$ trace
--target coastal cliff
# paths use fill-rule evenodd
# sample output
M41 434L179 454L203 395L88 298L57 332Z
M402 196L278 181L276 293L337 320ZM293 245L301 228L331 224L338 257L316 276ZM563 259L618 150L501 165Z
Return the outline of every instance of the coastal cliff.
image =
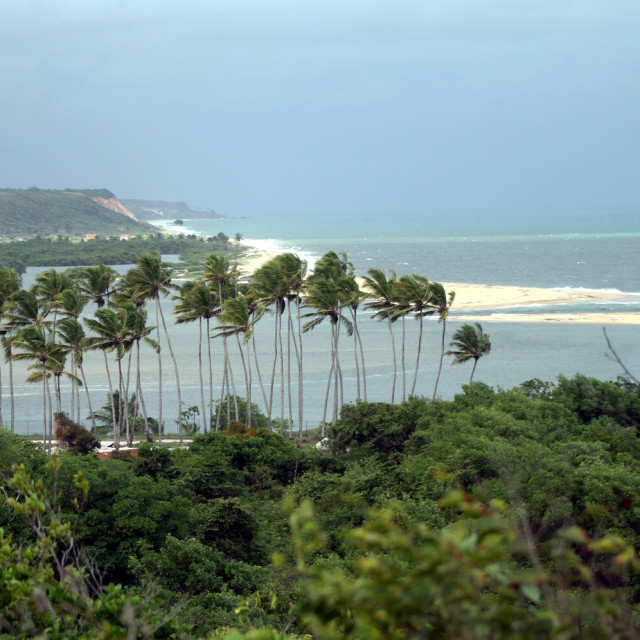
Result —
M32 187L28 189L0 189L0 238L16 238L34 236L62 235L81 236L86 234L113 235L148 233L151 227L140 220L108 189L75 189L53 190Z

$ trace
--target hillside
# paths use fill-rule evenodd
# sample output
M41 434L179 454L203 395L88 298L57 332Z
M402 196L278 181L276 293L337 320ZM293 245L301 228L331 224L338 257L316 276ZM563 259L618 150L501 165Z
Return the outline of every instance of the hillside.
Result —
M138 220L134 214L118 200L114 194L107 189L91 190L74 189L58 190L40 189L34 187L27 189L0 189L0 237L13 237L37 235L47 236L52 234L75 235L83 235L87 233L95 233L99 235L119 235L123 233L141 233L149 230L148 225Z
M225 217L212 210L200 210L192 209L186 202L171 202L155 200L131 199L126 199L121 202L140 219L150 220L163 218L168 220L183 219L213 219Z

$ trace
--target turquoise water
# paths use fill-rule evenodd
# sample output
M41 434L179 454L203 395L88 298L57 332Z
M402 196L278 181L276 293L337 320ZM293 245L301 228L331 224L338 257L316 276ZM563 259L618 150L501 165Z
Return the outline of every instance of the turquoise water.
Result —
M559 212L519 215L501 213L420 215L383 214L362 216L284 216L186 221L187 230L211 236L221 231L232 237L239 231L249 243L276 251L295 250L311 262L328 250L346 251L360 275L373 266L402 273L421 273L433 280L490 284L611 290L611 301L512 309L518 312L594 312L624 310L640 311L640 216L629 211L614 212ZM609 380L623 373L619 365L607 356L602 327L595 325L491 322L483 328L491 334L492 352L480 361L475 378L495 387L509 388L534 377L550 380L579 372ZM321 326L304 336L305 425L316 426L321 418L330 359L328 326ZM389 401L391 390L391 345L387 327L364 314L360 323L366 358L369 399ZM172 342L178 357L184 406L200 404L197 360L198 324L171 325ZM25 383L26 373L16 362L17 430L37 434L41 429L41 386ZM417 393L431 398L440 349L441 326L432 319L426 323ZM640 376L640 326L610 326L607 331L615 347L631 371ZM107 383L101 354L88 354L85 364L93 405L98 407L106 402ZM171 419L178 414L173 370L165 344L163 374L163 410L169 431L175 426ZM468 380L470 367L454 366L446 358L438 393L441 398L451 398ZM269 378L272 362L273 323L267 316L255 329L264 380ZM157 415L157 358L149 352L143 358L144 395L150 415ZM346 402L356 398L356 384L352 342L344 335L340 344ZM409 389L415 361L418 322L406 321L406 384ZM215 394L220 393L221 346L214 340ZM395 398L402 397L400 326L396 330L399 368ZM234 355L233 364L238 392L244 394L240 360ZM6 366L3 366L3 414L8 419ZM636 293L638 297L617 301L615 291ZM254 373L253 400L263 405ZM460 324L459 320L447 324L447 341ZM163 302L166 315L171 318L171 301ZM36 273L29 268L24 284Z
M485 213L481 214L394 214L358 216L283 216L187 221L188 228L200 234L214 234L222 231L231 236L241 232L247 243L274 250L295 250L311 260L330 250L346 252L360 275L373 266L402 273L421 273L434 280L483 284L604 289L616 289L627 292L640 292L640 213L628 211L604 212L524 214Z

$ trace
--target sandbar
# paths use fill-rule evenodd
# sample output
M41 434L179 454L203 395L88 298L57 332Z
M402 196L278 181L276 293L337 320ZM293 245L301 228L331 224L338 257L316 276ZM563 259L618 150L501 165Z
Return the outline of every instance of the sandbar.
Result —
M443 282L446 292L455 291L456 296L449 316L450 320L488 322L521 322L614 325L640 325L640 311L586 312L550 312L548 308L539 313L531 312L531 306L554 307L563 305L616 302L640 302L638 294L582 289L562 289L449 282ZM278 254L246 245L247 252L238 265L241 275L248 276ZM528 313L518 313L513 307L529 307Z

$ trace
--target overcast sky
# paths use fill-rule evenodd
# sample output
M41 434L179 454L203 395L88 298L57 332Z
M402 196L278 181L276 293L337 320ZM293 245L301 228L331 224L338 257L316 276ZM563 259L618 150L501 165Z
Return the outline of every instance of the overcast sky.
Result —
M281 213L370 212L507 209L512 210L640 206L640 1L634 0L217 0L0 0L0 187L107 187L121 198L181 200L230 215Z

